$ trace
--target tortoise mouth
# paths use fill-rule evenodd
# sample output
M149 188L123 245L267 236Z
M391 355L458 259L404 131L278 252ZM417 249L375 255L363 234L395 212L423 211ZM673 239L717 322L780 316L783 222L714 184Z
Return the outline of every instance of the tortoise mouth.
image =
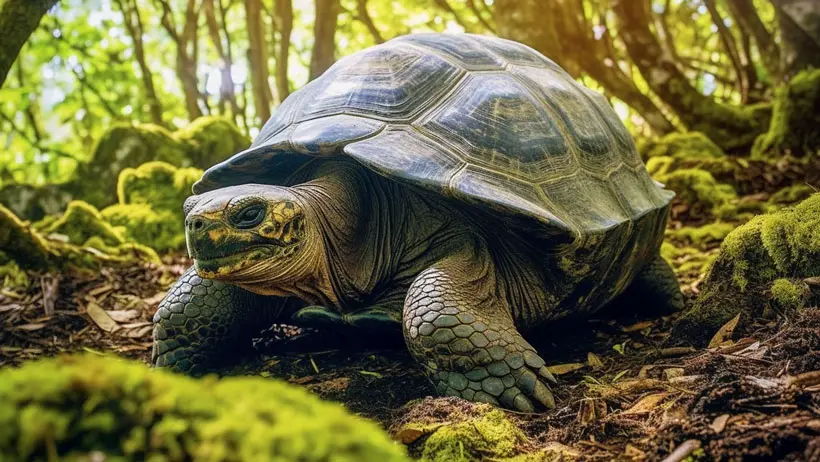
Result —
M241 279L242 271L264 262L271 262L289 257L298 251L298 245L290 246L284 246L268 244L250 246L238 251L223 255L204 256L200 255L194 259L196 270L201 277L213 279Z

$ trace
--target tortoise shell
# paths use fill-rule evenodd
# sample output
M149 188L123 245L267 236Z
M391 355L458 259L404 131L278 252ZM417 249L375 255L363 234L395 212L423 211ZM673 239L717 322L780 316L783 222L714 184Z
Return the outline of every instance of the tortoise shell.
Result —
M663 190L649 176L626 129L602 95L577 83L555 63L527 46L507 40L475 35L420 34L400 37L339 60L321 76L287 98L257 136L250 148L207 170L194 188L195 193L246 183L281 184L304 163L317 158L346 155L382 175L492 212L509 220L524 220L542 236L575 243L612 229L634 230L641 217L652 216L640 234L653 240L649 247L659 247L667 207L673 193ZM627 233L621 233L620 248L635 238Z

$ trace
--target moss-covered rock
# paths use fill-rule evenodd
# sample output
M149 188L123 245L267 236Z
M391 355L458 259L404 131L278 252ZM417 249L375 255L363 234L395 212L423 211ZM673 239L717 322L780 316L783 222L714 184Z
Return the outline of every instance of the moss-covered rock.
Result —
M146 163L134 168L127 168L120 173L117 185L117 195L119 204L145 204L151 206L158 211L180 212L185 199L192 194L192 185L202 176L202 170L195 168L178 168L168 163L155 161Z
M0 265L0 283L4 288L17 289L24 289L28 288L30 284L30 280L26 272L22 270L16 262L8 260L6 257L0 255L0 261L7 260L6 262Z
M123 236L106 221L95 207L83 201L72 201L62 216L42 231L45 235L55 234L66 236L69 242L79 245L85 245L90 238L96 237L107 246L116 246L125 243Z
M820 124L820 69L810 69L802 72L793 77L789 83L781 87L776 91L773 109L773 113L768 131L757 138L752 149L752 157L760 159L786 152L796 156L817 154L820 149L820 132L817 128Z
M173 133L162 127L150 124L130 125L117 125L108 130L99 141L88 160L79 164L71 180L61 184L38 187L26 185L16 185L4 186L0 192L0 199L19 216L32 220L41 219L44 215L56 213L64 208L71 199L80 199L98 208L116 203L118 176L122 170L136 167L154 161L164 162L176 167L192 167L204 169L247 147L251 141L230 122L218 117L205 117L196 120L188 126Z
M376 424L350 414L340 405L324 402L300 388L275 380L253 377L217 379L210 377L198 380L148 368L142 364L109 357L84 355L35 361L17 369L6 369L0 372L0 460L97 460L90 455L96 452L108 460L280 461L408 461L401 446L391 441Z
M781 208L785 205L791 205L807 198L819 191L806 184L795 184L781 189L774 193L767 201L766 207L771 211Z
M765 308L766 296L775 280L781 278L800 279L820 276L820 194L815 194L795 207L756 217L733 231L725 238L721 246L719 255L701 286L702 292L694 305L680 320L673 333L673 338L677 340L687 339L699 343L705 342L719 327L742 311L747 319L761 315Z
M123 234L127 240L144 244L159 252L183 248L185 244L184 223L180 212L174 213L167 211L157 211L148 204L119 204L105 208L101 212L102 217Z
M706 252L701 249L687 246L678 247L668 242L664 242L661 247L661 255L672 267L676 275L680 277L694 278L706 272L718 255L713 252Z
M666 188L677 192L676 200L686 204L698 214L709 216L722 217L732 216L737 210L732 204L738 197L732 185L717 182L709 171L696 168L686 168L655 175L655 179L664 184Z
M77 201L64 216L50 222L45 228L46 234L35 228L28 222L21 220L7 208L0 206L0 265L14 264L24 270L43 271L54 269L95 269L104 264L116 264L137 261L146 261L159 262L159 258L154 250L140 244L124 242L118 231L105 222L94 207Z
M667 237L700 247L703 247L711 243L720 242L735 228L735 224L720 222L715 222L700 226L688 226L677 229L666 231Z
M796 281L784 278L779 278L774 281L769 289L770 299L775 306L782 311L789 311L796 310L803 307L807 300L809 293L807 285L801 281Z
M173 134L174 138L190 147L191 151L191 165L200 168L206 168L223 160L229 156L246 148L250 145L251 141L248 137L241 133L235 125L225 118L213 116L205 116L197 119Z
M648 140L643 140L638 147L643 158L648 160L652 158L664 156L682 160L705 160L709 161L725 157L724 151L702 133L698 132L689 132L685 133L672 133L664 136L658 139Z
M179 168L164 162L148 162L136 168L127 168L120 173L118 184L118 194L119 204L102 209L102 217L120 230L126 239L143 244L160 251L183 248L185 243L184 222L182 214L182 207L185 200L190 194L193 183L201 177L202 171L193 167Z

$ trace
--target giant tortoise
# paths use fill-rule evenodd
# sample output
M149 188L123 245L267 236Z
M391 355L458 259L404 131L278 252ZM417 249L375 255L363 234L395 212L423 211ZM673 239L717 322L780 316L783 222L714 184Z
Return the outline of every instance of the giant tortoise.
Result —
M235 358L260 330L274 323L400 335L440 393L525 411L555 406L548 382L554 381L542 358L521 333L536 341L544 324L563 317L594 312L621 294L637 303L654 303L661 310L681 307L682 299L671 268L658 256L672 193L650 178L625 128L603 96L578 84L555 63L527 46L503 39L474 35L423 34L400 37L341 59L318 78L287 98L259 133L251 147L206 171L184 206L188 250L195 263L174 285L155 315L153 364L196 374Z

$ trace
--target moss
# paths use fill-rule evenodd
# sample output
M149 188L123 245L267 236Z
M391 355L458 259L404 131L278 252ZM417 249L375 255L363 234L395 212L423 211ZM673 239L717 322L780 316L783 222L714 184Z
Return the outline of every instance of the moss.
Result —
M807 198L817 191L816 189L806 184L796 184L781 189L772 195L767 202L767 206L771 208L778 208L785 204L789 205L803 200Z
M164 251L183 248L185 244L184 224L180 212L175 214L167 211L156 212L150 205L142 204L119 204L105 208L101 212L102 217L122 233L127 240L136 242L150 247L158 251Z
M460 462L484 460L488 458L510 457L515 455L516 446L524 440L524 434L508 420L502 411L495 409L490 409L479 417L448 425L441 426L425 441L422 455L423 459L436 462Z
M178 168L164 162L148 162L136 168L129 168L122 171L119 176L117 191L118 199L120 204L148 204L158 211L165 211L180 212L185 199L190 196L192 185L202 176L202 170L194 168Z
M69 242L79 245L84 245L92 237L97 237L107 246L116 246L124 243L125 241L122 235L103 219L99 211L89 204L82 201L72 201L63 216L43 230L44 235L59 234L67 237Z
M687 339L696 343L704 341L724 323L740 312L746 313L745 320L762 315L765 305L765 294L777 278L804 278L820 276L820 194L815 194L796 206L756 217L728 234L721 245L719 255L701 286L701 294L689 312L684 314L673 332L673 339Z
M723 216L730 215L734 212L733 203L738 197L731 185L717 182L710 172L697 168L673 170L672 172L655 176L658 181L665 184L666 188L676 192L678 200L691 206L701 208L708 213Z
M55 220L46 227L54 239L47 239L40 230L35 229L27 222L21 220L9 210L0 205L0 264L12 262L27 270L74 269L95 269L104 264L118 264L137 260L159 262L159 258L154 250L138 244L124 243L118 232L102 219L98 211L88 204L77 201L65 215ZM98 236L95 231L104 234Z
M233 123L223 117L207 116L195 120L187 126L174 133L174 138L192 147L192 165L201 168L205 168L219 162L249 146L251 142Z
M736 227L732 223L715 222L709 224L697 227L684 227L674 230L669 230L666 232L667 236L673 239L690 243L701 247L709 243L720 242Z
M808 294L808 290L803 282L798 283L788 279L780 278L774 281L771 286L769 292L771 301L781 310L795 310L800 308L805 304Z
M106 460L309 461L406 461L403 448L390 440L376 424L352 415L340 405L324 402L302 389L279 381L255 377L236 377L219 380L212 377L198 380L148 368L142 364L109 357L82 355L39 360L18 368L0 371L0 460L75 460L89 458L92 452L101 453Z
M816 154L820 146L820 133L817 129L820 124L820 69L805 70L798 74L787 84L777 89L775 96L771 121L767 132L759 136L755 141L752 151L752 158L761 159L787 152L795 155Z
M716 253L707 253L700 249L689 247L677 247L670 243L664 242L661 248L661 255L672 267L677 276L697 276L706 272L717 256Z
M725 157L725 153L718 146L702 133L698 132L688 132L686 133L673 133L666 135L659 139L646 141L642 142L639 146L642 157L649 159L657 157L664 156L680 159L699 159L710 160Z
M0 265L0 282L2 282L2 287L12 289L25 289L29 287L30 281L26 273L13 261L7 261ZM0 257L0 261L2 261L8 257Z

